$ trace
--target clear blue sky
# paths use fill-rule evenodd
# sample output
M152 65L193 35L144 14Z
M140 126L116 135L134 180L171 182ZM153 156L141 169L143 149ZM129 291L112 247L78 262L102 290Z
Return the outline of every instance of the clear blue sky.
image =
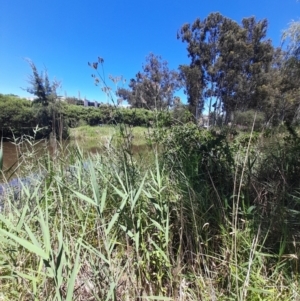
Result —
M268 37L273 41L273 45L279 46L281 33L292 19L299 20L300 14L300 2L296 0L185 0L126 0L105 1L101 0L70 1L62 0L0 0L0 93L12 93L22 96L31 96L21 89L28 86L27 79L32 70L23 58L30 58L41 71L46 66L50 80L55 78L62 81L62 89L58 92L63 96L66 90L68 96L78 96L78 90L82 97L92 100L105 101L106 97L94 84L91 76L92 70L86 63L96 61L99 55L105 59L105 71L107 75L122 75L128 80L133 77L141 68L146 56L151 52L158 55L169 62L169 67L174 70L181 64L188 63L186 45L176 38L177 32L184 23L191 23L198 17L202 19L212 12L218 12L240 23L243 17L255 16L259 19L267 18L269 22Z

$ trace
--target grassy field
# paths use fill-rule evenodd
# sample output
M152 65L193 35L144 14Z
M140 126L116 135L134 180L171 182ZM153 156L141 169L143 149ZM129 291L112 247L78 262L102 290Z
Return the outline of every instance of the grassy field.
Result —
M83 126L76 128L70 129L70 138L74 140L79 142L82 147L87 148L99 147L107 145L111 143L117 143L120 139L120 134L118 126L111 126L105 125L107 126ZM135 127L131 128L128 128L128 135L132 135L132 144L135 146L142 146L147 144L147 136L149 136L149 129L142 127Z
M57 300L61 301L82 300L173 300L177 301L220 300L263 300L270 301L277 300L300 301L299 276L300 269L299 178L300 169L297 155L300 148L300 138L287 133L284 139L271 139L260 134L246 133L243 137L229 143L221 135L189 125L160 129L151 137L161 147L158 154L153 147L146 150L153 158L147 161L137 160L127 142L137 146L146 145L143 128L133 128L133 138L122 135L115 127L83 127L72 130L71 136L85 145L96 141L106 145L97 153L88 153L72 145L53 156L47 154L36 159L34 168L38 167L48 175L30 186L24 185L19 195L8 191L1 198L5 204L0 216L0 300ZM267 139L273 143L267 146Z

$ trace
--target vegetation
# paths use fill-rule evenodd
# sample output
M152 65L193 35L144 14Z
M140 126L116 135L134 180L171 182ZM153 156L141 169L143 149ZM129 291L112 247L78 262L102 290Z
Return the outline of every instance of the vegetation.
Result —
M169 71L159 57L150 54L143 69L130 84L128 89L117 89L117 95L132 103L132 109L121 109L98 69L105 61L99 57L97 62L89 64L97 74L92 77L111 98L112 106L102 105L98 108L81 107L75 98L66 103L48 100L48 77L41 77L33 67L33 83L42 83L32 88L37 100L33 105L14 96L0 95L3 111L10 115L14 128L21 131L25 123L22 109L9 110L20 105L32 118L25 121L35 124L41 114L46 114L52 133L56 132L57 119L74 128L70 135L87 146L94 142L103 145L100 153L84 153L79 146L62 148L37 158L33 142L28 140L29 149L22 159L31 180L16 181L23 184L0 186L0 299L7 300L232 300L299 300L300 176L300 137L297 129L299 101L299 44L298 27L293 23L283 36L292 41L286 52L273 48L270 41L266 39L267 20L244 19L241 25L217 13L182 27L178 37L187 43L191 64L180 66L180 75ZM202 112L205 102L209 104L208 129L200 128L196 122ZM184 105L172 94L180 84L184 83L189 105ZM23 136L23 140L14 140L17 146L28 136ZM147 150L136 147L147 144ZM7 115L2 115L3 120L9 120ZM115 84L120 78L111 78Z
M23 133L30 133L30 130L35 127L34 111L32 110L31 103L25 99L21 99L16 96L10 95L6 95L0 94L0 113L1 135L7 137L12 135L12 131L16 136L20 136Z
M40 158L35 164L45 176L29 186L25 184L20 193L20 203L15 199L16 193L6 191L1 215L0 240L1 268L0 272L1 292L3 300L75 300L211 300L212 296L216 300L297 300L300 292L297 284L299 280L299 189L300 169L298 157L300 139L292 128L263 134L246 133L228 144L225 134L202 130L191 123L183 126L174 126L169 131L159 128L152 133L151 138L154 159L151 164L136 160L132 154L133 146L129 128L123 128L117 144L108 143L100 154L92 154L86 157L78 148L65 150L54 157L46 156ZM103 128L110 136L112 128Z
M151 109L157 109L159 110L167 108L173 105L174 92L179 89L180 85L178 72L174 71L170 71L166 61L162 61L161 57L155 55L151 53L146 59L146 64L143 68L143 72L138 72L136 75L136 79L131 79L129 85L129 89L120 88L117 90L117 94L122 100L126 100L133 107Z
M42 128L41 135L47 137L51 137L54 139L58 138L62 142L62 138L67 138L68 132L68 128L66 123L62 116L63 112L61 103L58 98L57 94L57 90L61 85L59 81L55 80L51 83L50 83L46 69L43 73L39 74L37 69L35 65L32 61L28 60L30 66L33 74L29 77L29 81L30 87L27 88L26 91L36 96L32 103L35 113L36 123Z
M63 137L68 136L68 129L86 125L94 126L105 125L115 125L119 123L124 123L131 126L141 126L145 127L150 126L154 123L155 118L159 119L160 123L167 126L179 121L184 121L185 110L184 107L176 107L176 113L172 118L173 112L163 111L155 117L153 111L142 109L131 109L119 108L117 111L112 105L102 105L98 108L81 106L68 104L63 101L57 101L46 106L38 104L34 104L30 101L14 96L0 94L0 122L2 131L0 135L6 138L18 137L22 135L34 135L33 130L38 126L44 129L39 132L38 138L47 137L52 130L53 116L55 121L57 137L59 137L60 124L62 123L63 129Z
M98 127L85 125L85 126L78 127L70 130L70 138L75 141L77 141L80 146L86 150L88 150L93 147L97 147L100 148L107 145L111 144L111 146L117 147L121 139L118 126L114 126L110 125ZM130 134L132 139L132 145L136 147L141 146L145 146L149 143L147 138L153 130L145 127L133 127Z
M190 97L189 100L192 107L198 102L203 103L198 105L201 109L205 100L209 99L209 114L212 109L213 99L215 103L214 108L217 113L226 112L225 120L229 120L233 111L240 110L255 109L262 106L262 102L265 98L264 86L266 83L266 74L269 70L273 54L273 48L270 41L265 39L266 35L267 21L265 20L257 22L254 17L243 19L242 26L218 13L213 13L203 20L197 19L192 25L188 24L183 25L178 37L188 44L187 50L191 58L191 62L190 66L181 66L188 92L194 80L199 82L197 97Z

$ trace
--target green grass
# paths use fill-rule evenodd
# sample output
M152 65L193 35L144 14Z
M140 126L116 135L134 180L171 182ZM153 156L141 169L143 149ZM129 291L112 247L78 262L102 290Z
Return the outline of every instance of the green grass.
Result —
M254 180L259 174L259 161L252 162L251 138L234 150L235 160L230 169L220 169L227 158L221 153L229 150L212 134L187 125L160 132L156 138L162 142L160 154L148 149L153 159L146 164L131 154L127 142L142 141L143 128L133 129L135 138L121 137L115 127L84 127L74 130L72 134L83 142L107 136L115 141L100 152L88 155L84 150L70 146L54 158L50 154L36 159L35 164L48 171L48 176L31 189L24 186L20 203L15 203L10 194L6 196L4 209L0 214L0 300L176 300L180 301L213 300L299 300L299 253L298 232L294 229L294 243L283 237L276 237L273 227L266 228L263 222L266 217L260 220L259 203L264 203L270 192L263 189L261 198L255 200L257 204L247 203L252 195L246 188L257 184ZM279 248L271 250L270 238L281 239ZM225 183L233 179L231 194L226 195ZM291 213L296 214L296 206Z
M101 147L118 141L120 137L119 130L118 126L110 126L83 126L76 128L70 129L70 138L73 140L78 141L83 148ZM133 137L132 144L135 146L143 146L147 144L148 129L143 127L134 127L130 129L130 133Z

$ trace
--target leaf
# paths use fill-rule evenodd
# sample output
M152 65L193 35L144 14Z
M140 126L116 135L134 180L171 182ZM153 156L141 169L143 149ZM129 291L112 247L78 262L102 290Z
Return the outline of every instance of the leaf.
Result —
M102 214L104 210L106 201L107 193L107 187L105 187L102 192L100 207L100 213Z
M71 275L71 276L68 282L67 293L66 301L70 301L74 300L73 297L73 293L74 291L76 278L81 266L80 261L80 251L81 247L78 248L80 249L78 249L74 265Z
M34 276L23 273L19 271L15 270L14 272L19 276L23 278L24 279L32 281L36 281L39 279L35 277Z
M99 251L95 248L91 246L85 245L87 244L82 243L82 246L89 251L93 253L97 256L101 258L106 264L109 264L109 260Z
M138 190L134 197L134 198L131 204L131 212L132 212L139 197L143 189L145 180L147 175L147 173L144 177Z
M112 218L108 225L108 226L105 231L105 232L107 236L110 232L113 226L116 222L118 219L121 212L126 204L128 197L129 196L125 196L125 198L123 199L121 204L119 208Z
M14 227L13 223L11 223L11 221L4 216L5 215L0 214L0 221L1 221L5 224L8 229L14 229L15 225Z
M154 241L150 238L151 243L155 246L156 250L160 251L159 252L168 264L169 260L166 254Z
M45 219L44 217L41 209L39 206L39 222L42 230L43 236L43 240L45 248L47 253L50 252L51 248L51 243L49 230L48 219L48 203L47 194L45 194L45 202L46 206L45 211Z
M127 234L128 234L131 239L132 237L133 239L134 235L131 230L127 230L127 229L124 225L120 225L121 229Z
M155 225L157 229L164 233L165 233L165 232L162 226L156 221L151 218L149 218L154 225ZM145 214L147 213L145 212L144 212Z
M91 181L93 193L95 202L99 205L100 198L100 194L99 191L100 191L99 187L97 183L95 171L93 167L92 162L89 162L88 164L90 172Z
M34 235L33 233L27 224L25 222L24 226L27 233L33 244L38 247L41 248L39 243L37 239Z
M43 249L29 242L24 239L19 237L14 234L8 232L2 229L0 229L0 233L1 233L4 235L9 237L18 243L29 251L41 257L45 260L48 260L49 257Z
M248 287L247 289L254 292L262 294L274 294L275 290L276 289L265 290L267 289L260 289L252 287Z
M83 194L78 192L71 189L70 189L76 196L84 201L85 201L95 206L97 206L97 204L94 200Z
M22 214L19 220L16 228L16 232L17 232L21 231L22 227L23 227L25 218L27 215L27 211L29 208L27 202L22 209Z

